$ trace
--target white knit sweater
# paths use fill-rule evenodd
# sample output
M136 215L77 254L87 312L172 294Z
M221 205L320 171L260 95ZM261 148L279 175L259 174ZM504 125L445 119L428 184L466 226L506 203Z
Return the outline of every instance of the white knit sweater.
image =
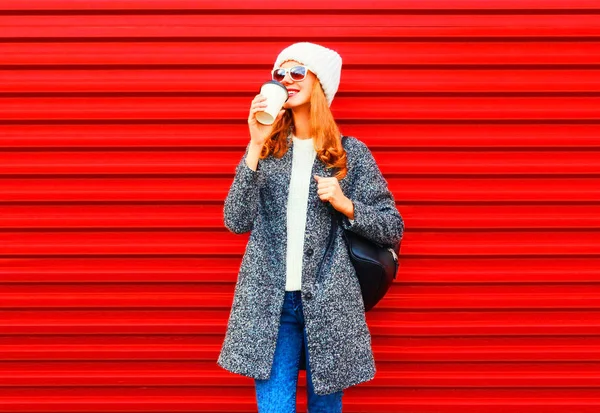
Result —
M292 134L293 148L292 168L289 189L287 209L287 239L286 282L285 291L301 290L302 267L307 205L309 187L311 179L315 179L311 176L312 167L316 156L316 152L314 148L313 138L307 139L300 139Z
M307 207L308 196L310 181L314 179L311 175L313 165L316 155L313 138L301 139L292 134L293 148L292 167L287 205L287 239L286 282L285 291L301 290L302 269Z

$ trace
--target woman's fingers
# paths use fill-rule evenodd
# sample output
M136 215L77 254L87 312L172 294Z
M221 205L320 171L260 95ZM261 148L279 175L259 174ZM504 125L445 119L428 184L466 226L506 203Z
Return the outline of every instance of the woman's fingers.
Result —
M262 95L258 95L253 99L252 104L259 103L266 101L266 97L260 96Z
M262 109L261 107L252 107L251 110L252 113L254 113Z
M249 122L253 122L254 121L255 113L259 111L262 111L267 106L265 101L267 101L265 97L259 94L252 100L250 109L249 118L248 117Z
M267 106L267 104L260 103L256 103L251 106L252 109L263 108Z
M254 111L260 110L266 107L267 106L266 101L265 103L266 98L263 98L259 96L255 98L252 102L251 106L251 110Z

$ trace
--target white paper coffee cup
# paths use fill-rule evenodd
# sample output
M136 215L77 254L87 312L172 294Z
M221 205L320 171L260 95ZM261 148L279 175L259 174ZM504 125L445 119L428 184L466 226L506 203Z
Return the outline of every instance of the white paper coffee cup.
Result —
M279 112L289 97L287 88L281 83L274 80L271 80L264 83L261 87L260 94L266 97L267 107L262 111L256 112L255 116L258 122L265 125L271 125L275 120Z

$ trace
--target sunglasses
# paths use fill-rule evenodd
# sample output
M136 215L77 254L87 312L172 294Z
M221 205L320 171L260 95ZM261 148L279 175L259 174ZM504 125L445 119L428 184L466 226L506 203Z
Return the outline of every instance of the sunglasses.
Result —
M301 65L297 65L289 68L280 68L271 70L272 79L279 82L283 81L289 71L290 77L293 81L300 81L304 80L306 76L309 69L308 66Z

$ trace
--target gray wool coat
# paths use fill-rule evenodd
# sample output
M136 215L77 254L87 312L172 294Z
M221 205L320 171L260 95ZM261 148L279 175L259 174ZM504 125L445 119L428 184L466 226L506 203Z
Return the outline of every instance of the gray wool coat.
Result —
M233 233L240 234L251 231L239 270L225 336L217 364L228 371L257 379L269 379L271 371L285 291L287 230L286 217L288 192L292 166L293 144L289 134L287 153L280 159L271 156L259 161L256 172L249 168L245 161L250 145L236 167L235 175L224 204L223 215L225 226ZM365 319L364 305L358 280L339 225L331 251L324 257L328 242L333 208L329 202L321 201L317 193L317 183L312 174L330 178L336 172L316 157L313 164L308 199L301 286L309 362L315 393L321 395L332 393L374 378L376 370L370 332ZM367 146L357 138L349 136L344 145L347 156L348 175L339 181L343 193L354 203L354 219L352 223L341 213L341 225L382 245L393 246L400 242L404 231L404 223L386 181Z

